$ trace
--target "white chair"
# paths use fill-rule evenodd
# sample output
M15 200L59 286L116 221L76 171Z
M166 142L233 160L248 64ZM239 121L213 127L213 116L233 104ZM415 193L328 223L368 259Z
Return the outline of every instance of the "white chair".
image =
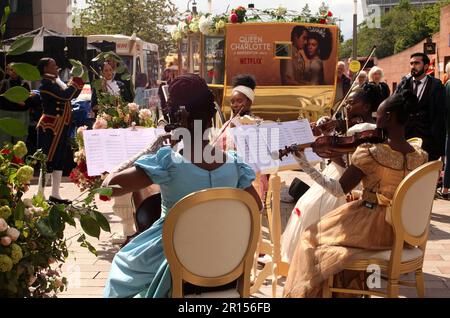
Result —
M170 268L172 280L172 297L176 298L189 297L184 295L183 286L185 282L198 286L209 287L223 286L237 280L237 288L220 292L202 293L200 297L236 298L243 297L249 297L250 285L250 273L260 227L259 209L255 200L250 194L240 189L226 188L215 188L201 191L189 195L182 199L171 209L166 218L163 229L163 241L164 249Z
M390 297L399 297L399 285L403 285L416 288L419 297L424 297L425 293L423 274L422 270L429 229L432 208L437 180L443 163L439 161L433 161L419 167L410 173L398 186L391 203L390 215L387 213L387 221L392 225L395 239L391 250L379 251L362 250L355 258L345 264L345 270L366 271L370 265L377 265L387 277L387 289L385 293L372 290L360 290L337 288L333 287L334 276L330 277L328 283L324 285L323 297L331 297L333 292ZM400 281L400 275L415 272L416 283Z

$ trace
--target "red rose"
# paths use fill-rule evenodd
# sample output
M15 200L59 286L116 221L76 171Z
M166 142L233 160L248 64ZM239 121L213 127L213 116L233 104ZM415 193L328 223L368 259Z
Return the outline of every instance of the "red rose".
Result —
M81 172L83 173L87 172L87 167L86 162L82 161L78 164L78 167L80 171Z
M238 15L236 13L232 13L229 18L229 21L232 23L237 23L238 21Z
M326 19L320 19L319 22L321 24L326 24Z
M331 11L328 11L328 12L327 16L330 17L334 16L333 15Z
M8 155L12 152L8 149L2 149L1 152L1 154L6 155Z
M12 163L20 165L25 163L24 162L21 158L14 156L13 157L11 161Z
M109 201L112 199L109 197L104 195L100 195L99 198L100 200L105 201Z

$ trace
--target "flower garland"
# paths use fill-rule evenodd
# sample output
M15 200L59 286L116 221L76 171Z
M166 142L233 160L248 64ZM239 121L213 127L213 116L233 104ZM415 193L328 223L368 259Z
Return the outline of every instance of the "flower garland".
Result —
M195 34L200 33L209 36L223 34L227 23L264 22L271 22L275 21L282 22L291 22L314 23L333 25L336 24L337 20L331 11L321 11L314 15L302 15L297 12L288 10L287 8L280 6L276 9L258 10L254 9L248 10L242 6L233 9L228 13L218 15L202 14L195 16L190 15L182 19L172 31L171 34L173 40L178 41L189 34Z

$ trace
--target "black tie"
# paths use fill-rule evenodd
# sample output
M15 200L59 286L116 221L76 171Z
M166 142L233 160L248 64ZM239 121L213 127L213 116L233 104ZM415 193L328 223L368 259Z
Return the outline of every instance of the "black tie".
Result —
M415 86L413 90L413 92L417 97L418 88L420 84L421 86L421 81L419 80L414 80Z

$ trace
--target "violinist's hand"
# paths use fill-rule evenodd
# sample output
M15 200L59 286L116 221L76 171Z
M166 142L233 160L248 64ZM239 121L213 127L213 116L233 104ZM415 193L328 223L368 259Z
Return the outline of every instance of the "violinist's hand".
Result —
M105 178L102 183L101 186L103 188L104 188L108 187L111 180L115 175L116 173L113 172L108 174L105 173L102 175L102 179L104 175L105 177Z
M319 118L316 123L317 126L323 125L332 120L329 116L323 116Z
M314 136L317 137L321 135L322 133L320 129L315 122L310 123L310 126L312 130Z
M306 157L304 153L304 149L300 149L296 150L293 154L295 157L299 158L303 157L307 158Z

